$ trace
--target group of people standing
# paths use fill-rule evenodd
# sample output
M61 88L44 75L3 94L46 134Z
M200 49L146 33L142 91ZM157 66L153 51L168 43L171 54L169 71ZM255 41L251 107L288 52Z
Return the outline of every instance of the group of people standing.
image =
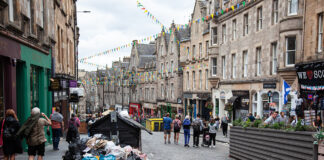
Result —
M51 126L52 130L53 150L59 150L59 146L60 138L63 136L64 128L63 116L60 112L60 108L56 108L55 112L48 118L45 113L41 113L39 108L36 107L31 110L31 116L21 126L14 110L12 109L6 109L5 117L0 123L1 132L0 137L0 145L3 151L5 160L14 160L16 154L19 154L23 152L22 145L22 139L25 138L28 146L28 160L34 160L37 155L37 160L42 160L45 154L45 144L47 140L45 135L46 133L49 137L51 133L49 127ZM78 127L80 127L80 121L78 117L73 113L68 123L68 128L66 141L70 142L74 141L78 135ZM45 134L45 129L47 126L47 131Z
M189 147L190 135L191 129L192 127L193 133L193 147L199 147L199 138L202 133L203 135L203 143L209 147L215 147L216 143L216 134L220 127L222 128L224 137L227 137L227 131L229 118L225 116L220 120L218 117L214 118L213 119L212 117L210 121L204 121L200 118L200 114L197 114L197 117L193 120L191 122L189 114L187 115L183 121L181 121L181 117L177 114L174 120L171 119L169 113L168 113L163 117L164 133L164 143L167 144L171 144L170 137L171 137L171 133L173 130L174 134L174 144L179 144L179 134L182 127L183 127L184 139L184 147Z

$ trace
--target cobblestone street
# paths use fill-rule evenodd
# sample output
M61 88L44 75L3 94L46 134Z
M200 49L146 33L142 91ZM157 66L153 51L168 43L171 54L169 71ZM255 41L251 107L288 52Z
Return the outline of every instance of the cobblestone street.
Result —
M206 160L229 160L228 156L229 154L229 145L225 143L216 143L216 148L209 148L205 147L193 148L192 145L192 135L190 138L190 148L184 147L184 138L183 134L180 134L179 145L175 145L172 138L173 134L171 134L171 144L164 144L163 132L154 132L152 136L145 132L142 132L142 142L143 152L147 154L150 160ZM202 138L200 138L200 143L202 142Z

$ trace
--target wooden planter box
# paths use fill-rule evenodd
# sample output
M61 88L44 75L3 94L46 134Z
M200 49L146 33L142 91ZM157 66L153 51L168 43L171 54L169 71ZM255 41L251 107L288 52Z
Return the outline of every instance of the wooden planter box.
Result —
M244 128L235 126L230 128L230 155L232 158L245 160L246 159L260 160L263 159L289 160L312 160L317 159L317 146L315 150L314 143L313 145L314 140L312 136L315 132L295 132L279 130L270 129L250 128Z

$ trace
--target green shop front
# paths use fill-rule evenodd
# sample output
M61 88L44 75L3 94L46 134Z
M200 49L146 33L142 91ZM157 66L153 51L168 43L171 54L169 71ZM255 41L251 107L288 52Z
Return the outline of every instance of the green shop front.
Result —
M52 99L52 94L49 90L50 79L51 75L51 52L48 53L44 53L31 48L21 44L21 59L17 63L17 70L16 74L17 80L17 115L21 123L24 123L31 114L31 109L35 107L40 108L41 112L45 113L49 117L51 113ZM51 138L47 136L47 142L51 143Z

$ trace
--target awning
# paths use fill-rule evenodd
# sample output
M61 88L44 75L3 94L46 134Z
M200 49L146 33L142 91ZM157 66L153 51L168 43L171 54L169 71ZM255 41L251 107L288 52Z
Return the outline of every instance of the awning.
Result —
M232 96L228 101L228 103L234 103L235 101L238 97L239 96Z

